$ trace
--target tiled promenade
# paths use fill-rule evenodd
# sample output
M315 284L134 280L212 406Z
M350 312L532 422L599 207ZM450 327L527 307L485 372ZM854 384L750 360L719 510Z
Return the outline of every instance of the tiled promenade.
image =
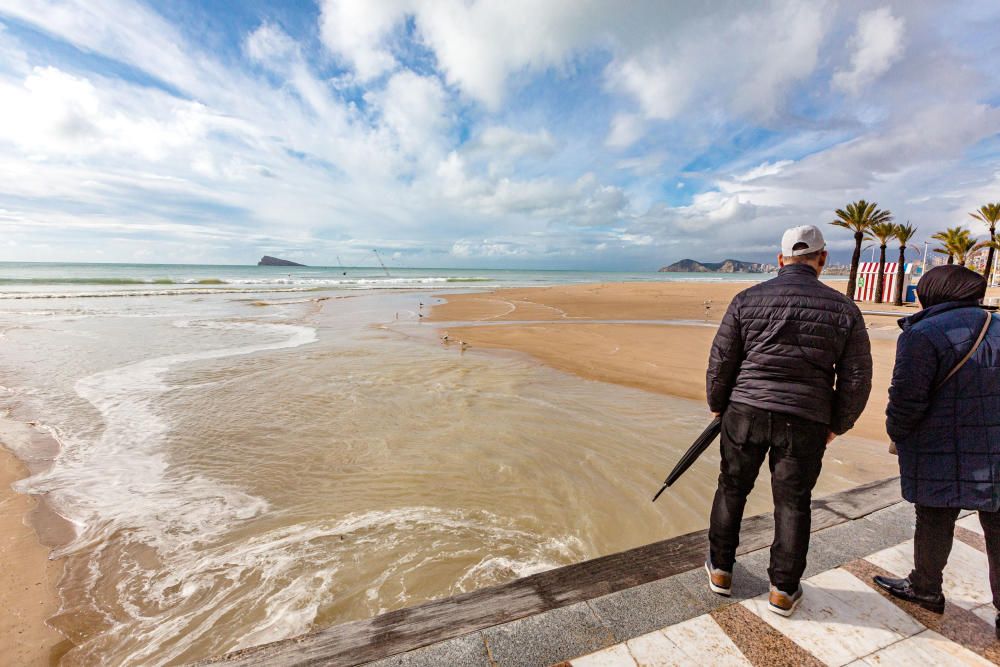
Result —
M993 624L996 613L989 594L986 557L977 516L962 518L943 584L949 605L942 617L881 594L871 583L871 575L883 573L905 576L912 566L912 540L906 541L808 578L803 584L804 598L793 618L783 618L767 610L766 593L645 634L562 664L577 667L669 667L687 665L751 666L762 665L990 665L1000 661L1000 644L994 640Z
M708 536L702 531L474 592L323 629L302 636L235 652L211 661L237 665L371 665L375 667L521 667L572 666L765 665L1000 664L1000 642L995 641L985 546L976 514L961 518L945 578L946 610L943 617L888 597L871 584L872 574L908 575L912 564L913 506L899 501L898 479L889 479L813 501L813 528L803 601L793 617L785 619L766 610L771 515L744 519L742 551L735 569L732 599L710 593L702 566Z

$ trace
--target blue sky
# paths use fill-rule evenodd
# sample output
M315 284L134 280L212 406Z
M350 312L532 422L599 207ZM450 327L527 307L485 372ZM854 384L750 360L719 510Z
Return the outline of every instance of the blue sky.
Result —
M835 208L858 198L874 199L920 229L919 241L946 226L965 224L982 233L966 212L1000 198L1000 7L992 0L962 2L615 2L599 0L348 0L144 3L127 0L0 0L0 260L251 263L266 252L311 264L368 263L375 247L398 265L643 270L681 259L770 259L785 226L822 223L836 259L846 260L852 237L827 225Z

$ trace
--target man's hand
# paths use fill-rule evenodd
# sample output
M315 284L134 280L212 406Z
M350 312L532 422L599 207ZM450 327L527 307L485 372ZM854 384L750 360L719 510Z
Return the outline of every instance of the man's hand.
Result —
M828 446L837 436L837 434L831 431L830 431L827 436L826 443Z

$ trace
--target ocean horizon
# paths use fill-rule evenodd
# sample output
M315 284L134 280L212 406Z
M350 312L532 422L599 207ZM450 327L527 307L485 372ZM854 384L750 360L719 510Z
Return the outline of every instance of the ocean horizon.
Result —
M774 273L743 273L576 270L572 269L532 269L373 267L268 266L217 264L97 263L64 262L0 262L0 298L22 298L110 296L148 296L199 293L230 293L234 292L397 289L486 289L560 284L614 282L731 281L754 282L771 277Z

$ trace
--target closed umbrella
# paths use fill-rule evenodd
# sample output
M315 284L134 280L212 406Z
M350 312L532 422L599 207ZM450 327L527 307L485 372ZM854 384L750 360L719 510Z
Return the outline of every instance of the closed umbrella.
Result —
M653 502L687 470L718 436L721 431L721 417L715 417L709 425L684 454L670 473L662 486L653 498Z

